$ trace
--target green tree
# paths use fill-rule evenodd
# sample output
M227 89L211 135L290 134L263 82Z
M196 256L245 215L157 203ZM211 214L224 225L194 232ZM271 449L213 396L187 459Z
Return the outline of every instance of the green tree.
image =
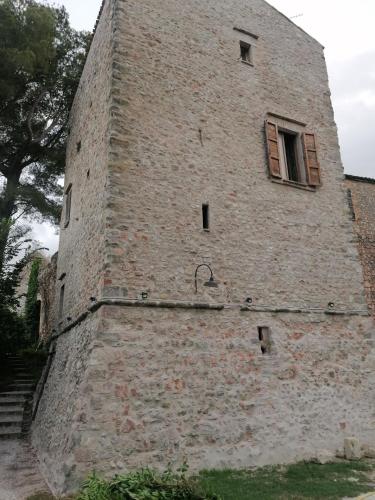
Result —
M32 343L37 340L39 331L40 309L38 306L38 279L41 263L41 259L37 257L33 261L31 267L28 283L28 288L26 296L25 313L25 324L28 340Z
M25 336L24 323L17 313L17 307L19 303L16 292L19 285L22 271L32 257L32 253L30 247L30 241L27 237L29 229L23 226L10 225L6 220L0 223L0 235L4 232L8 235L4 255L4 262L0 272L0 355L9 352L14 352L19 348L24 346Z
M0 270L4 261L4 255L8 234L6 227L17 212L54 221L58 219L60 209L61 191L58 181L64 169L68 116L79 81L91 36L84 32L78 32L71 28L66 10L62 7L40 4L33 0L0 0L0 187L0 222L3 228L0 234Z

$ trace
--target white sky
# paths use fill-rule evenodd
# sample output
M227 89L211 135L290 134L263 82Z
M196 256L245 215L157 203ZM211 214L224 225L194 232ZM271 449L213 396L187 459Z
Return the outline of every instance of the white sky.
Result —
M324 45L329 75L336 120L338 127L343 161L346 173L355 175L375 177L375 163L371 153L375 139L375 134L373 125L375 110L375 32L374 28L375 12L375 0L359 0L355 2L347 0L269 0L271 4L289 17L296 16L293 21ZM77 29L93 30L102 0L57 0L56 3L65 5L70 15L72 25ZM52 229L45 225L37 226L35 233L36 237L53 251L57 249L57 237Z

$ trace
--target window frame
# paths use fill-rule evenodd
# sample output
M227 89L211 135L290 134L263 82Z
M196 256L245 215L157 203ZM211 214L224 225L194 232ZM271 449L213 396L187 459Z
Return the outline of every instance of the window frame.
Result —
M240 47L240 58L242 63L252 66L254 66L253 59L253 47L251 43L241 40L239 41ZM245 58L243 55L243 50L245 50Z
M321 175L318 152L316 134L307 131L304 123L277 115L268 112L265 123L265 127L268 159L269 175L272 181L277 183L289 185L312 191L321 186ZM291 178L288 167L285 150L282 146L281 140L285 140L285 135L295 136L294 152L298 175L297 173L298 180ZM311 142L313 142L314 148L309 150ZM310 150L313 158L309 158Z

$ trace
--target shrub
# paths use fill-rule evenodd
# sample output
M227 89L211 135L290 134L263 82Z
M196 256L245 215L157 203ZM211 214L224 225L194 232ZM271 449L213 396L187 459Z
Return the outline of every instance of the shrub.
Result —
M0 356L6 354L13 354L26 345L26 338L24 324L22 318L19 317L16 312L7 307L0 304Z
M106 481L98 477L94 472L84 484L81 492L78 497L78 500L220 500L218 496L209 493L205 493L193 479L189 479L185 477L186 467L182 467L176 474L169 469L162 474L147 468L140 471L116 476L111 481Z

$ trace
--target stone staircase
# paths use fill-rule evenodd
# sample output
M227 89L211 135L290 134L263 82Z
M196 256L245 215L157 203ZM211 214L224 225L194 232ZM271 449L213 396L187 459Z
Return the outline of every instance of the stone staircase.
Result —
M28 432L30 425L30 414L32 398L35 385L33 378L29 373L21 357L17 356L7 356L7 363L12 380L5 385L1 384L0 395L0 440L22 438Z
M20 356L8 356L2 360L4 364L0 381L0 500L26 500L29 496L41 493L41 498L49 497L50 491L39 471L38 461L29 439L29 431L32 418L32 399L35 386L35 381Z

